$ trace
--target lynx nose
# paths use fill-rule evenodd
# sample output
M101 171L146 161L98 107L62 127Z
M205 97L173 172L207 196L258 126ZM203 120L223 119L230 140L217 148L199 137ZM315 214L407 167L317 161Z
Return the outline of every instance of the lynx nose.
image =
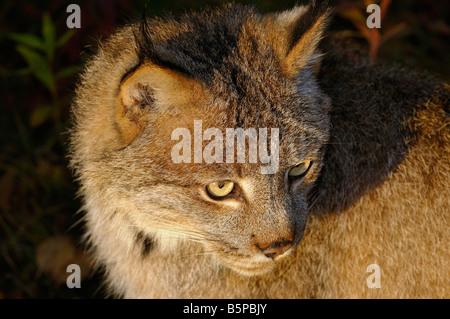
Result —
M290 248L293 246L293 242L289 240L277 242L265 247L258 246L258 247L266 257L270 258L274 258L283 254Z

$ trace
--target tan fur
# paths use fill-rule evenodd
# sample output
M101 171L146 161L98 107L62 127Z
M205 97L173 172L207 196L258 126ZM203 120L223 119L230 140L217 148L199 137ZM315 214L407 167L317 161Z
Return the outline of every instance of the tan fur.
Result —
M99 267L103 269L109 290L113 295L128 298L450 298L449 212L450 166L450 131L448 115L443 109L448 106L448 86L428 97L402 125L414 133L406 155L381 183L338 212L319 211L308 215L305 231L297 247L270 261L255 248L297 236L299 220L292 222L292 201L285 193L283 177L289 168L306 159L313 161L314 165L302 183L291 187L300 193L303 187L312 187L320 175L323 156L318 149L326 142L326 123L330 99L318 89L310 74L317 73L318 44L326 15L322 15L289 51L286 28L307 12L303 6L287 12L269 15L260 20L250 14L228 59L239 61L240 72L235 80L246 85L245 97L240 99L239 92L231 90L227 70L213 70L213 85L177 70L161 67L148 60L140 66L132 26L119 30L100 50L87 67L79 86L73 108L75 125L72 135L72 165L80 182L84 205L87 232L86 241L94 253ZM201 118L204 127L228 128L237 126L239 117L247 127L283 127L283 139L293 139L282 144L280 170L274 177L262 175L251 165L188 163L175 164L170 160L171 132L178 127L193 129L193 121ZM230 178L238 184L243 197L223 202L212 200L205 192L205 184ZM157 20L153 26L161 42L193 29L189 22L169 23ZM370 263L381 267L381 288L369 288L366 282ZM251 46L256 44L263 48L270 47L274 53L273 60L258 57ZM280 68L288 78L265 72L269 62ZM300 142L313 145L306 156L296 152ZM306 112L291 108L286 103L305 105ZM294 74L305 71L306 86ZM307 111L312 115L300 126L296 120L308 116ZM367 102L364 94L357 102L362 106ZM320 112L311 106L320 99ZM137 66L135 70L121 82L122 76ZM396 96L387 96L387 101L396 100Z

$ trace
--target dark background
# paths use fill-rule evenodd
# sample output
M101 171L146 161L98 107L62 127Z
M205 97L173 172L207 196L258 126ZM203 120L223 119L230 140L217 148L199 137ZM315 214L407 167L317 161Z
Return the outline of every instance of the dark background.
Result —
M84 62L94 50L98 40L104 38L116 28L142 16L146 4L147 17L169 13L180 14L192 9L199 10L207 4L211 6L222 5L225 1L162 0L134 1L119 0L71 1L54 0L48 1L3 1L0 5L0 146L0 298L104 298L105 294L99 282L99 276L89 272L89 256L82 252L80 244L82 228L77 212L81 205L76 195L77 187L67 167L67 132L70 127L70 103L78 74L82 70ZM429 72L449 83L450 77L450 2L445 0L381 1L336 0L330 2L335 8L335 14L328 31L352 39L366 50L371 58L401 63L410 68ZM387 7L380 29L369 30L364 27L367 14L364 9L371 1ZM234 1L238 3L253 3L263 12L287 9L295 5L297 1L281 0ZM82 289L69 289L66 285L66 266L74 262L82 266ZM71 3L77 3L81 8L81 29L69 30L66 25L67 7Z

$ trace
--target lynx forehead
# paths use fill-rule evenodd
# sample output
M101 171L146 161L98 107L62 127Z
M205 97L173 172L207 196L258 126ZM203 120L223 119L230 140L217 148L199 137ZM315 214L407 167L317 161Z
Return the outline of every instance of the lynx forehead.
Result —
M202 120L194 120L194 130L193 134L186 128L177 128L172 131L171 140L182 140L172 147L171 158L174 163L201 163L204 161L209 164L214 163L234 163L235 159L234 153L235 145L237 149L237 163L246 163L247 158L246 153L248 143L248 163L255 163L270 164L267 166L261 166L260 170L261 174L274 174L278 171L279 155L279 128L270 128L270 143L268 140L268 128L259 128L257 132L255 128L249 128L245 130L241 128L226 128L225 133L225 137L220 129L216 128L207 128L203 133ZM203 141L211 141L209 142L203 149ZM192 143L194 151L192 156L191 147Z

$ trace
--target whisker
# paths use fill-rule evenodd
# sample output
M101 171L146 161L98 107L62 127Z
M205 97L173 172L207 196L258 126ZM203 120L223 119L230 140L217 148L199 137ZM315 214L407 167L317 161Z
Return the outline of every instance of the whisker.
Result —
M204 236L198 233L193 233L184 229L179 229L175 228L169 223L165 223L157 222L159 223L150 227L154 230L161 230L169 232L172 236L174 238L182 238L192 240L194 240L198 242L203 242L205 238ZM137 225L130 224L129 226L131 227L135 227L141 229L141 227ZM178 235L180 236L175 236Z
M309 209L310 211L321 197L322 195L323 197L323 193L320 193L316 194L315 198L312 204L309 205Z
M175 223L169 220L165 220L159 219L161 220L155 221L154 226L156 228L163 226L163 230L179 232L180 233L188 234L199 239L204 239L205 236L197 230L192 229L188 226L177 223ZM168 228L164 228L165 225Z
M208 251L198 252L185 254L178 256L181 258L185 258L199 256L205 256L210 255L216 251L213 250Z

